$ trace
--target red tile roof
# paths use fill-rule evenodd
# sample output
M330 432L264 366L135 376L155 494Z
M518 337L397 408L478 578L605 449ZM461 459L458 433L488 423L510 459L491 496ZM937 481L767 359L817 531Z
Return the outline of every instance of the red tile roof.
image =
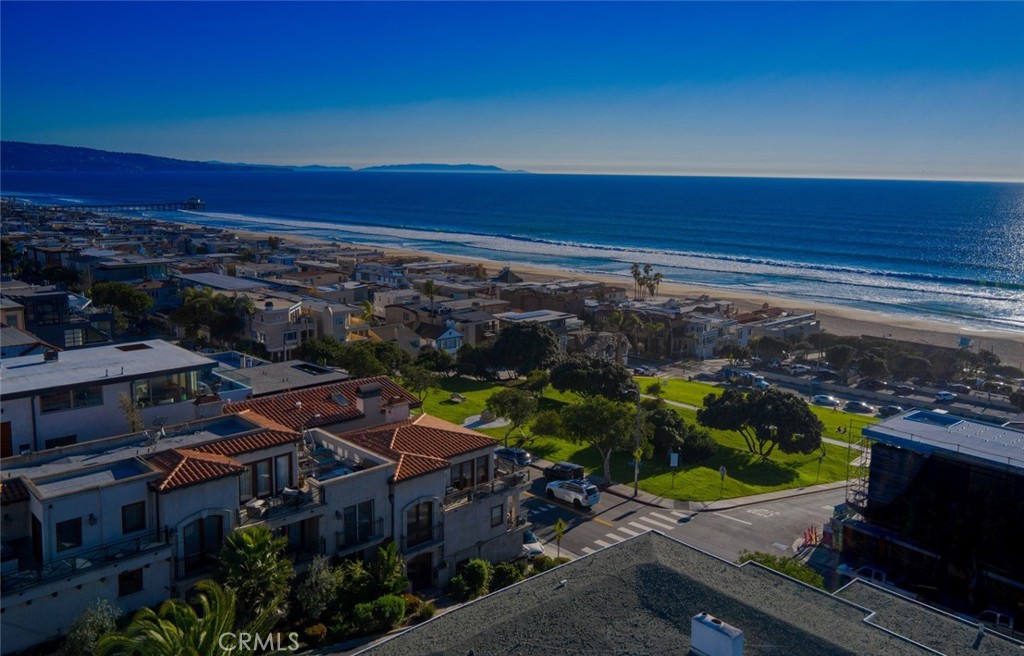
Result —
M245 410L250 410L274 422L281 428L299 430L337 423L362 417L363 413L356 407L356 395L361 385L380 384L380 406L396 401L409 403L411 407L419 407L422 402L385 376L350 380L301 390L292 391L225 405L224 413L239 413ZM333 398L340 395L347 401L347 405L339 405Z
M218 441L194 447L195 451L211 454L217 454L227 456L232 456L300 441L302 434L291 431L277 431L267 430L252 434Z
M246 467L234 459L215 453L207 453L191 449L171 449L146 458L149 462L166 473L160 481L150 484L159 492L186 487L244 471Z
M446 469L451 466L451 458L480 449L492 448L497 444L494 439L471 430L428 415L421 415L413 420L343 433L338 436L398 462L395 477L396 481L406 480L430 472Z
M26 500L30 497L27 488L19 477L14 479L9 479L0 484L0 505L6 505Z

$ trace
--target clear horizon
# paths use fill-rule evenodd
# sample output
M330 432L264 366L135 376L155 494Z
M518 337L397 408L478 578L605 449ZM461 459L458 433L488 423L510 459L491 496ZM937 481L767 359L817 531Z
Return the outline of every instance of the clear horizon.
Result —
M184 159L289 165L364 166L421 162L487 164L542 173L993 181L1024 182L1024 35L1024 6L1019 3L275 3L38 3L5 1L1 5L2 139L79 146Z

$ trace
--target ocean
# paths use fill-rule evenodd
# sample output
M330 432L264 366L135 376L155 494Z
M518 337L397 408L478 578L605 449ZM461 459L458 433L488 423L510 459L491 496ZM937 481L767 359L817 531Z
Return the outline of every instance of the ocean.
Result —
M1024 330L1024 184L965 182L445 173L264 172L87 173L3 173L0 193L42 204L100 204L181 201L195 195L206 201L206 213L148 213L154 217L217 226L321 237L510 262L529 262L573 271L620 275L631 285L630 263L650 263L670 281L728 289L756 297L761 294L868 309L981 329Z

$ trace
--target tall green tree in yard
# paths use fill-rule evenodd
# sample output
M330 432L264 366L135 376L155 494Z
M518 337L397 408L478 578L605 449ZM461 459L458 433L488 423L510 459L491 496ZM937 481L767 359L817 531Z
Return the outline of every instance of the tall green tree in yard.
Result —
M125 318L135 320L140 318L154 305L151 297L145 293L137 290L130 284L122 282L101 282L93 285L91 289L91 298L96 305L111 306L115 308L115 318L122 327L126 323Z
M560 557L560 545L568 525L563 518L559 518L555 523L553 527L557 548L557 557Z
M448 377L454 372L456 365L455 357L445 350L432 348L426 348L421 350L415 361L416 364L436 373L444 377Z
M586 355L575 355L563 359L551 369L550 376L552 386L559 391L571 391L585 397L599 395L615 400L623 400L634 399L637 392L637 386L629 372L625 367L618 363Z
M749 346L753 352L765 357L774 358L781 358L789 347L789 344L784 340L769 336L750 339Z
M507 448L510 435L528 421L536 414L538 407L538 399L530 393L516 388L506 388L490 396L485 402L487 409L499 417L507 418L510 422L509 427L504 436L504 443Z
M421 402L424 400L430 389L436 389L440 384L440 376L436 373L418 365L408 365L402 369L402 378L404 387L417 396Z
M227 588L237 592L243 603L239 613L244 620L258 617L273 605L277 605L287 596L294 573L292 562L284 554L288 539L281 537L275 537L264 524L236 530L228 536L219 556L218 577Z
M424 284L423 292L428 298L430 302L430 316L432 317L436 316L436 313L434 299L438 295L439 291L438 287L433 280L428 279Z
M634 446L635 410L631 405L611 400L602 396L590 396L575 404L569 405L563 408L561 414L565 433L575 442L588 444L594 447L601 456L603 464L603 477L606 485L612 482L610 461L612 454L618 451L632 451Z
M205 324L214 313L216 308L213 290L207 287L201 288L190 288L185 290L182 295L182 305L171 314L171 321L185 328L187 337L195 338L201 325Z
M404 562L397 550L396 543L392 541L379 548L375 557L367 564L366 569L368 576L368 597L375 598L385 595L401 593L408 585L408 580L403 576Z
M360 319L368 325L373 326L378 322L377 318L375 314L373 305L371 301L367 300L362 302L360 306L361 310Z
M196 608L180 598L164 601L156 612L147 607L138 611L124 631L105 635L98 642L95 652L96 656L254 656L255 652L251 642L226 641L221 645L221 636L230 633L247 633L251 635L265 635L271 631L278 618L277 607L271 607L247 623L239 623L236 613L237 595L235 591L221 586L209 579L197 583Z
M540 399L544 399L544 392L550 383L550 372L545 370L533 370L527 376L527 380L523 388L535 394Z
M491 357L495 365L513 371L517 376L523 373L543 368L557 356L559 350L557 337L549 328L537 323L515 323L501 330L491 350Z
M802 399L792 394L773 389L745 393L736 389L727 389L720 397L710 394L704 398L704 408L697 411L697 419L704 426L715 429L736 431L743 437L750 452L766 461L776 447L785 454L799 453L808 454L823 448L821 437L824 427L822 423Z

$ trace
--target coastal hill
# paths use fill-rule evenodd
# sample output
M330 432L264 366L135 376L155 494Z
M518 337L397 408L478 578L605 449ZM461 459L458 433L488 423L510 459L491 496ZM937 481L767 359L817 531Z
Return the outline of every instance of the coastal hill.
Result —
M269 165L212 161L192 161L134 153L114 152L82 147L9 141L1 141L0 146L0 171L132 172L181 171L251 171L352 172L352 167L315 165L295 166ZM375 172L460 172L505 173L522 171L510 171L489 165L420 163L372 166L357 170Z

